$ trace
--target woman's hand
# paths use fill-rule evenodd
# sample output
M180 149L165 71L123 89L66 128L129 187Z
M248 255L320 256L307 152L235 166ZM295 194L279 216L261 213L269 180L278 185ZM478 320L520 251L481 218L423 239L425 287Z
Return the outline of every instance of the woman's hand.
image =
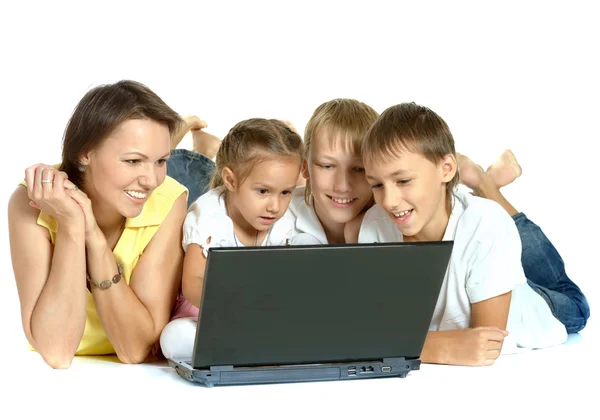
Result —
M84 191L77 189L67 189L66 192L71 198L80 208L84 216L85 236L86 248L102 249L108 245L107 240L104 234L97 224L93 210L91 201Z
M41 210L45 213L55 218L59 225L67 226L71 226L84 223L84 214L80 206L75 202L71 196L73 192L77 191L77 187L69 181L66 173L58 170L51 166L41 164L37 164L30 167L25 170L25 179L27 184L28 196L31 201L30 205Z

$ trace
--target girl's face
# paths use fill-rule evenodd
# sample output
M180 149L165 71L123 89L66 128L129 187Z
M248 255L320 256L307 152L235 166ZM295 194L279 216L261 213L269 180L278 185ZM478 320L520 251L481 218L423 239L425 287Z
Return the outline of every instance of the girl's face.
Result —
M365 162L366 177L373 190L375 202L386 211L402 234L405 241L438 241L442 239L448 222L449 216L446 206L446 184L453 179L456 169L456 161L452 155L448 155L435 164L418 153L404 152L398 157L388 159L383 162Z
M266 231L286 213L292 197L292 193L295 188L300 170L300 158L297 154L292 156L278 156L274 158L268 158L255 164L247 176L241 183L237 182L235 174L231 172L223 177L228 190L228 200L229 212L238 212L250 226L258 231Z
M334 142L323 135L328 131L321 129L317 133L313 141L308 161L304 161L303 173L310 183L316 213L323 224L344 224L352 220L362 211L372 198L372 193L369 185L366 180L362 160L360 156L354 154L343 146L347 139L339 138Z
M85 165L86 169L84 176L84 190L92 201L95 210L105 212L109 209L113 209L123 216L130 218L138 216L141 212L145 203L155 188L162 184L166 176L166 161L170 154L170 136L168 127L152 120L140 119L133 119L124 122L94 150L81 158L81 163Z

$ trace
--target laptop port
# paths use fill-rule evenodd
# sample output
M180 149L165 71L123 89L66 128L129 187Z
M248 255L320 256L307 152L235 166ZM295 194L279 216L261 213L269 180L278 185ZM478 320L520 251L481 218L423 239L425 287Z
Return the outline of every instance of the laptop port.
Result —
M383 366L382 365L381 370L383 373L387 373L391 372L392 369L391 366Z
M372 373L374 372L374 368L371 366L362 366L360 369L359 373L362 374Z
M352 366L348 368L348 376L355 376L357 372L355 366Z

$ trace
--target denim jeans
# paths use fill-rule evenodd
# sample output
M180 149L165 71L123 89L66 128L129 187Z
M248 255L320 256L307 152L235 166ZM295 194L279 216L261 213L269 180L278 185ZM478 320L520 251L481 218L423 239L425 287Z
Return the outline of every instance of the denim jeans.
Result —
M584 328L590 315L590 308L586 298L578 286L567 276L562 258L550 241L538 226L532 222L522 213L517 213L513 218L518 229L522 243L522 265L529 284L547 303L555 317L564 324L568 333L576 333Z
M215 170L215 163L207 157L199 153L185 149L172 149L171 156L167 161L167 174L189 189L188 200L188 207L196 201L199 197L210 189L210 182Z

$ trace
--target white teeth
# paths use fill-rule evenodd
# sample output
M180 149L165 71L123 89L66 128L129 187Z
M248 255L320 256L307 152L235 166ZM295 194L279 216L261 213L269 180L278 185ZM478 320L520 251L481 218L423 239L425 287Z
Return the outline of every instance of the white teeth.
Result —
M349 203L353 201L353 199L344 199L332 197L332 200L336 202L341 204L345 204Z
M134 191L125 191L127 194L134 198L141 199L145 199L147 195L147 193L145 193Z
M394 213L392 214L396 217L403 217L407 215L412 210L406 210L408 211L403 211L398 213Z

